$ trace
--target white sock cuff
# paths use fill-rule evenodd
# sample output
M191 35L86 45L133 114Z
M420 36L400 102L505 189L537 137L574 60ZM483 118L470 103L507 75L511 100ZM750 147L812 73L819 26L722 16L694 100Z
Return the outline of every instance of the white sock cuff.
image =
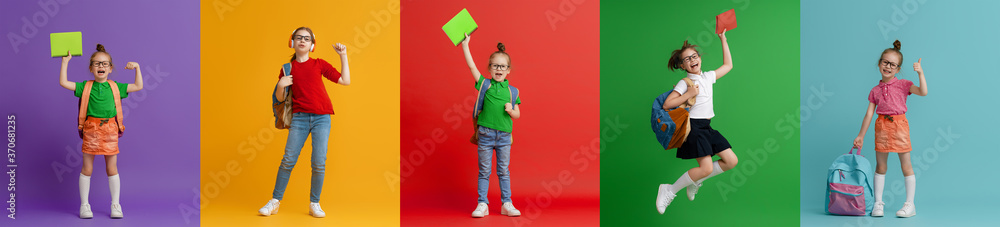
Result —
M80 177L82 179L90 180L91 176L89 176L83 175L81 172Z

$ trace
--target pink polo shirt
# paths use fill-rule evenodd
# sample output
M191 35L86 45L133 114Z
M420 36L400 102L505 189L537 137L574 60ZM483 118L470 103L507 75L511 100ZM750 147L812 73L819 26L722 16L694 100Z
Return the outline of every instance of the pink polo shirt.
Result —
M911 94L910 89L914 82L903 79L898 79L894 77L888 83L880 81L870 92L868 99L870 102L876 104L876 114L883 115L896 115L905 114L907 110L906 103L907 96Z

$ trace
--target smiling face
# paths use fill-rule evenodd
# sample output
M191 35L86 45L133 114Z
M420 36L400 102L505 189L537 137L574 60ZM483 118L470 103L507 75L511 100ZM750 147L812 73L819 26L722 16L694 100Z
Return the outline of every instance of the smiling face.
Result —
M701 74L701 60L699 55L697 51L693 48L687 48L681 52L681 68L689 73L694 74Z
M91 59L90 70L93 74L95 78L95 80L100 81L106 80L108 76L112 71L111 58L107 53L99 52L94 55Z
M488 67L488 70L493 79L497 81L503 81L510 72L509 57L504 54L492 54Z
M309 52L314 40L313 36L308 30L304 29L298 29L294 34L292 38L293 40L293 47L296 53L302 55L300 54L305 54ZM305 40L308 39L308 41Z
M879 71L883 78L890 78L895 76L895 74L899 72L901 60L899 54L895 52L891 51L885 51L882 55L877 66L878 66Z

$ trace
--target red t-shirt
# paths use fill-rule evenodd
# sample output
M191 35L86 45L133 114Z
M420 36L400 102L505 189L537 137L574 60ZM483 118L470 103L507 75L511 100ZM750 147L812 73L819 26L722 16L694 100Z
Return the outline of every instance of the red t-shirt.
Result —
M317 114L334 114L331 101L329 97L322 81L321 76L333 82L337 82L341 78L341 73L325 60L310 58L305 62L292 61L292 67L291 74L293 77L293 83L291 87L293 105L292 112L301 112ZM279 69L279 79L284 75L283 70Z

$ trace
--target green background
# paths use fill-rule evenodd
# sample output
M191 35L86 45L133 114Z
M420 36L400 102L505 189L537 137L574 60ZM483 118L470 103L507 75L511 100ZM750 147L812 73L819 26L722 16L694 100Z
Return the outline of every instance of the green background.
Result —
M799 225L799 49L799 1L742 1L704 1L627 3L607 1L601 4L601 135L603 149L601 155L601 223L608 226L657 225L680 226L719 226L727 224L793 226ZM735 9L738 27L726 33L733 56L734 69L714 85L715 116L711 125L727 137L740 161L737 167L705 182L695 201L689 201L683 189L663 215L657 213L654 204L658 184L672 183L687 170L698 165L695 161L678 159L674 150L664 151L656 141L649 124L652 102L657 95L669 91L686 74L682 71L669 71L666 65L670 52L680 47L685 39L701 47L703 71L713 70L723 64L719 37L714 34L715 16L729 9Z

